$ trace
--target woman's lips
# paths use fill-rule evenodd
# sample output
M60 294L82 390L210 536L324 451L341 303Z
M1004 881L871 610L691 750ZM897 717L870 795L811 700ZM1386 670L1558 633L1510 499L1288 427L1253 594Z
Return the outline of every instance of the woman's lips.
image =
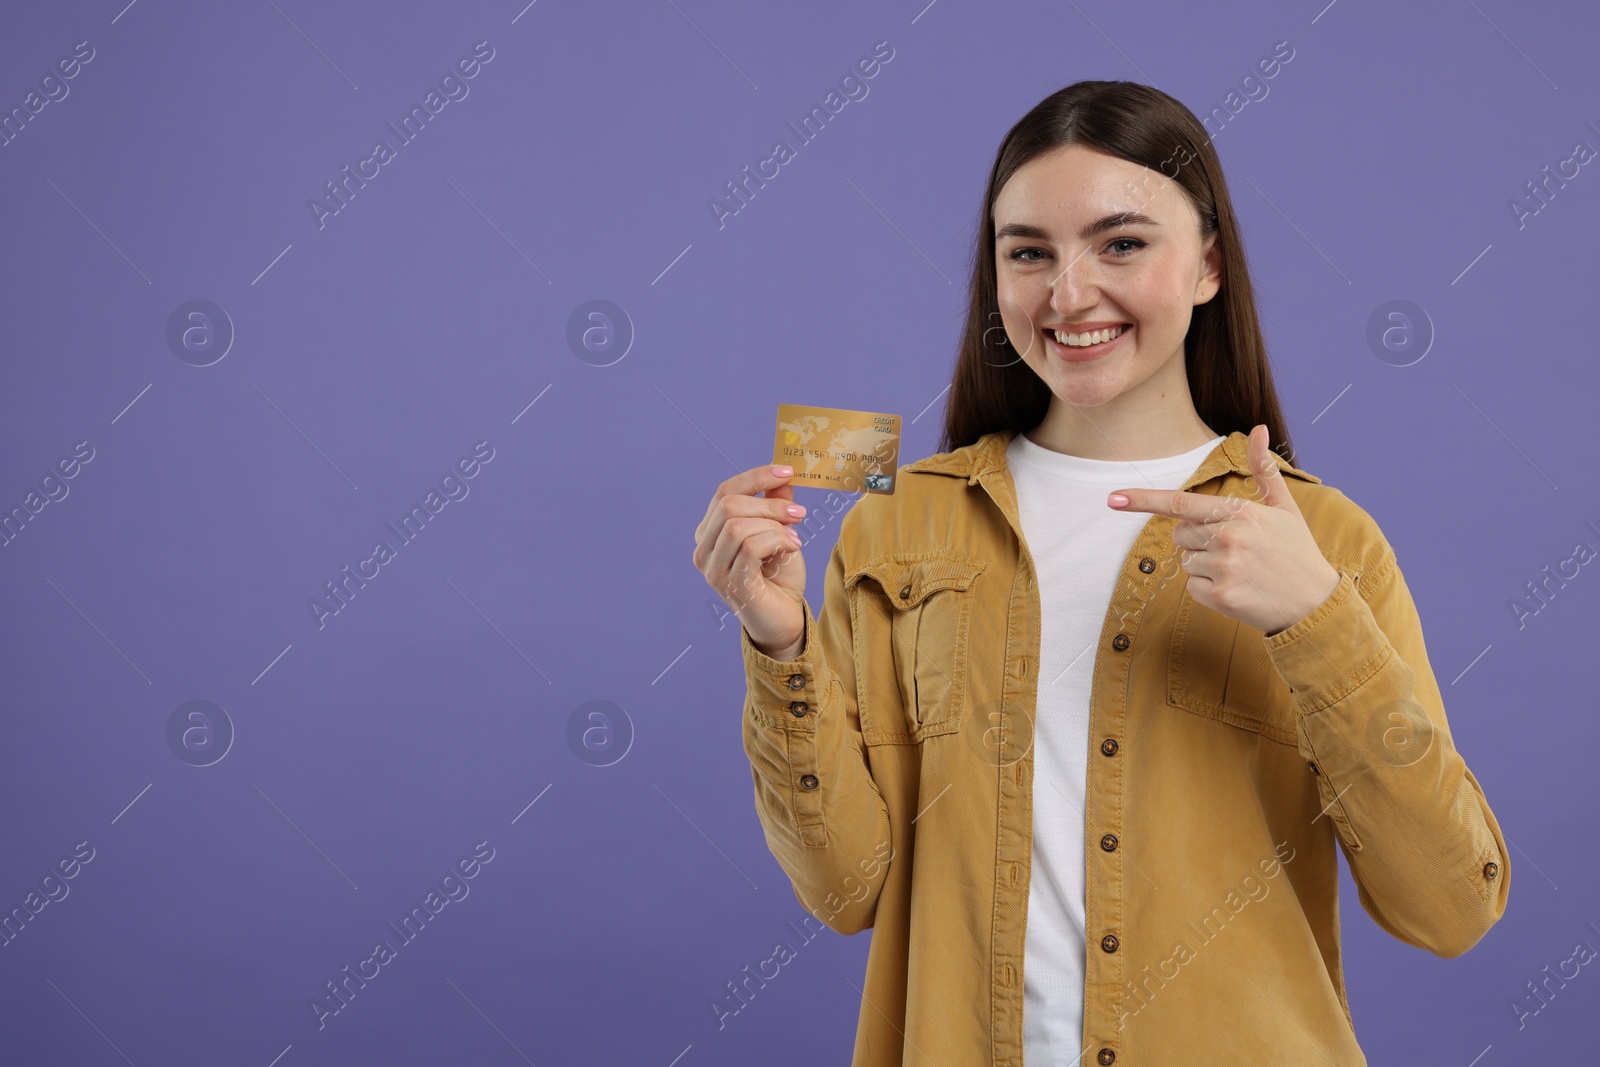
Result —
M1048 351L1055 357L1067 362L1082 362L1095 360L1109 353L1133 331L1134 327L1130 324L1125 326L1116 338L1085 347L1071 347L1058 342L1052 330L1043 331Z

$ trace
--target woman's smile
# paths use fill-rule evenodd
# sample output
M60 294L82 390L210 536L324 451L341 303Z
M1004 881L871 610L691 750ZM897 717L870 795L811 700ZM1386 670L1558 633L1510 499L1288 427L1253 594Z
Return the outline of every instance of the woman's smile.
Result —
M1065 344L1057 338L1071 335L1075 340L1085 335L1075 331L1063 330L1059 333L1051 328L1043 330L1047 352L1053 357L1065 362L1083 362L1096 360L1116 349L1134 329L1131 323L1112 328L1115 336L1086 346Z

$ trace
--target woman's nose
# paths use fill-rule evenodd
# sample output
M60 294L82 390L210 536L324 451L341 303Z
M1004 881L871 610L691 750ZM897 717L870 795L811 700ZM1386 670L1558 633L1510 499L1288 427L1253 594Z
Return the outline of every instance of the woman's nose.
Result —
M1051 307L1056 314L1069 321L1082 317L1078 313L1093 306L1099 299L1099 279L1095 276L1092 268L1080 263L1067 265L1051 285Z

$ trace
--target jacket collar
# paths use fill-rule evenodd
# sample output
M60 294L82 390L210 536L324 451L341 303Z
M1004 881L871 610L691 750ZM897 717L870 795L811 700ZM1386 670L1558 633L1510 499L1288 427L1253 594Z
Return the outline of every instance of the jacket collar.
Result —
M949 452L938 453L902 466L901 472L920 472L967 477L969 484L975 484L986 475L1005 468L1008 443L1017 431L999 430L984 434L978 441ZM1248 462L1248 433L1233 431L1217 444L1181 488L1185 490L1225 473L1253 474ZM1320 478L1294 466L1277 453L1268 451L1281 471L1312 483L1320 483Z

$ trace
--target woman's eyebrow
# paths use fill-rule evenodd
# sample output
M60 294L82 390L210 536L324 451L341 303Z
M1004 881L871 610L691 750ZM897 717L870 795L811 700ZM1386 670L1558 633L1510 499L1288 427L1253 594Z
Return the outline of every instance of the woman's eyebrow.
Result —
M1138 211L1125 211L1103 216L1081 229L1078 235L1081 240L1088 240L1103 232L1123 226L1134 225L1160 226L1156 220ZM1048 239L1050 235L1046 229L1026 223L1010 223L996 230L996 242L1009 237L1017 237L1033 239Z

